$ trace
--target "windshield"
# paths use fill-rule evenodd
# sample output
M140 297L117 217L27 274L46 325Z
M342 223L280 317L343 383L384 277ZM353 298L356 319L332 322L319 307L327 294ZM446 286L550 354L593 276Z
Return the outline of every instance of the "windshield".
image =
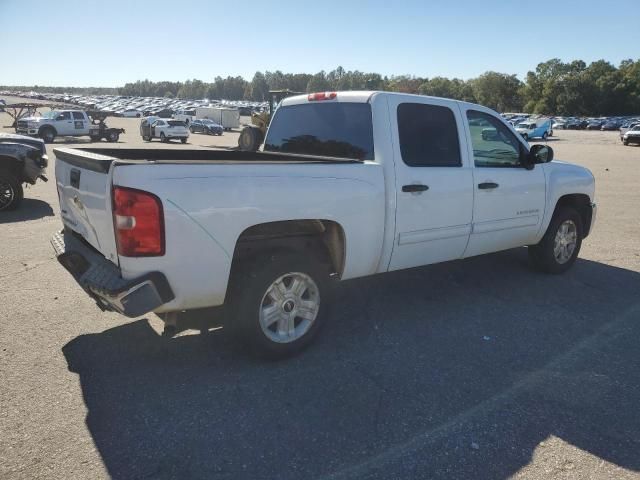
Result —
M49 111L51 112L46 112L41 115L42 118L47 119L52 119L58 116L60 112L56 111Z
M169 126L182 126L182 127L186 126L184 122L180 121L172 120L170 120L167 122Z
M263 150L364 160L373 160L374 154L371 108L369 103L312 103L288 106L279 108L269 129Z
M530 124L526 123L521 123L517 125L517 128L529 129L531 128Z

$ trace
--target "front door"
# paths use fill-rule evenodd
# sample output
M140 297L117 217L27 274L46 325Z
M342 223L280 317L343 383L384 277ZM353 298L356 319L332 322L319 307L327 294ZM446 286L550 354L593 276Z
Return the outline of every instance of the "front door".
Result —
M395 270L460 258L465 250L471 229L473 194L473 172L469 162L463 120L456 104L447 100L430 98L405 100L400 96L389 97L389 107L391 122L396 172L396 197L397 201L395 241L389 269Z
M501 120L488 112L476 110L471 107L462 106L466 120L465 124L469 137L469 153L474 163L474 190L475 194L473 218L473 229L466 252L465 257L507 249L530 244L534 242L540 229L545 207L546 185L544 171L539 165L531 169L526 169L522 161L528 150L523 141Z

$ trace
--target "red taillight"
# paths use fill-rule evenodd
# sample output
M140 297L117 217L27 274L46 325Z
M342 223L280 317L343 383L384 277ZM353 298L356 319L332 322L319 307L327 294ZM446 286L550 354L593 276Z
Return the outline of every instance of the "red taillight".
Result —
M161 200L156 196L148 192L124 187L115 186L112 193L113 209L113 217L117 249L119 255L130 257L153 256L162 256L165 252L164 229L164 218Z
M334 92L319 92L317 93L312 93L308 95L308 101L312 101L331 100L336 98L338 93Z

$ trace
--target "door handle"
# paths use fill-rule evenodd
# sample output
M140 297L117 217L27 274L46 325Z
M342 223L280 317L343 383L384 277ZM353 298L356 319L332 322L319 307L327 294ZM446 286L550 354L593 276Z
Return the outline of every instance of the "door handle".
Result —
M478 184L478 188L481 189L494 189L499 187L499 184L491 182L486 182Z
M401 188L403 192L413 193L417 193L425 191L429 189L428 185L420 184L408 184L410 185L405 185Z

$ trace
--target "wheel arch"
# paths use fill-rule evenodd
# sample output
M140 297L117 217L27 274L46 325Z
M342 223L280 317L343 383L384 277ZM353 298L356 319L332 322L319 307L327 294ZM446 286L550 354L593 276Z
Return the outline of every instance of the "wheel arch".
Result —
M38 129L38 135L41 135L43 131L48 130L52 130L57 137L58 133L55 127L51 125L47 124L42 126Z
M17 158L13 156L5 155L0 155L0 170L6 170L15 175L20 182L24 181L22 172L24 167L24 160Z
M563 207L570 207L575 209L579 214L581 218L583 226L583 238L587 237L591 229L592 215L591 201L588 195L583 193L576 193L572 194L567 194L562 196L557 200L552 217L553 218L558 210Z
M244 262L267 251L306 251L317 256L319 260L328 263L333 273L341 276L345 268L346 256L346 239L344 229L340 224L332 220L316 219L297 219L262 223L250 226L241 233L236 242L233 255L231 269L232 273L240 262Z

